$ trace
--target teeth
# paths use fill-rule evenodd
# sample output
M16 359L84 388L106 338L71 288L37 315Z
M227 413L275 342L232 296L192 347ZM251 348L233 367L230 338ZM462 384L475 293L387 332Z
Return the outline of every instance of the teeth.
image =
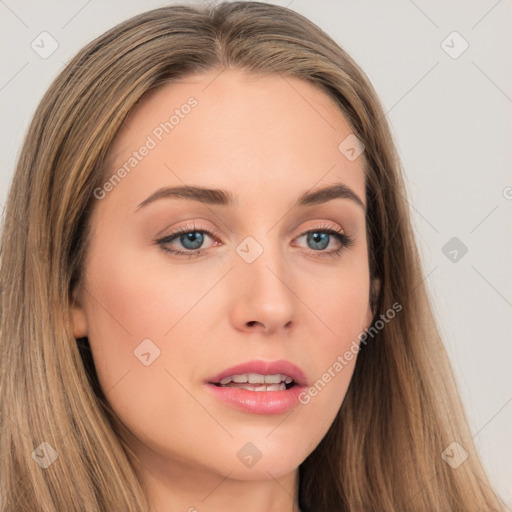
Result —
M275 384L268 386L267 387L267 391L271 391L286 390L286 385L283 383L279 383L281 384Z
M289 384L293 382L293 378L290 377L283 374L279 374L265 375L253 373L247 373L245 374L239 374L226 377L219 382L220 386L225 386L231 383L240 384L265 384L262 386L251 386L247 387L239 386L231 386L234 387L244 387L242 388L258 391L274 390L272 385L283 386L275 389L276 390L286 388L285 384ZM266 384L271 384L271 386L267 386Z
M281 374L278 374L274 375L266 375L264 378L264 382L267 383L276 384L282 382L286 377L286 376Z
M252 384L248 383L230 386L226 387L234 387L251 391L262 392L277 391L286 390L286 386L284 382L278 384L262 385Z
M265 376L260 374L250 373L248 375L248 382L256 384L263 383L265 382Z

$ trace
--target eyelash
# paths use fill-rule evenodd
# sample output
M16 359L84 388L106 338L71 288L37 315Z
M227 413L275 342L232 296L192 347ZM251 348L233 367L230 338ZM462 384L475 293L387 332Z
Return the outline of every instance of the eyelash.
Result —
M172 254L176 256L182 256L190 258L202 256L205 250L195 250L181 251L169 248L165 246L183 235L196 232L209 235L212 238L217 238L217 233L213 230L207 229L203 226L197 226L194 224L191 226L183 226L177 229L173 232L158 240L156 242L164 252ZM342 252L353 244L354 240L342 231L333 226L324 224L317 226L302 233L298 238L308 234L317 232L324 233L334 236L341 244L340 248L331 251L319 250L308 250L309 254L314 257L333 257L340 256Z

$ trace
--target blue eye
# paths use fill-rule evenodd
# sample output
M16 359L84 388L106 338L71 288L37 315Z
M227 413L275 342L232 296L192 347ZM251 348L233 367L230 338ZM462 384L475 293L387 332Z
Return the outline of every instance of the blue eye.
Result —
M204 240L204 236L203 232L199 231L195 231L179 236L180 241L185 247L186 249L193 250L198 249L202 244Z
M215 237L215 234L206 229L198 229L195 225L181 227L165 237L155 241L165 252L178 256L195 257L201 256L206 250L199 250L203 246L205 239L205 235L209 237ZM311 248L308 252L315 257L334 256L339 256L343 250L353 244L353 239L346 235L343 230L339 230L335 228L322 226L306 231L296 239L306 236L308 244L311 244ZM336 249L325 251L333 237L338 243L340 247ZM168 245L178 240L186 250L184 251L171 248Z
M313 244L317 247L313 247L316 249L323 250L329 245L330 237L333 236L325 231L324 232L318 231L313 232L308 232L307 237L308 243L313 240Z
M343 230L334 229L329 227L321 227L306 231L306 232L298 238L306 236L307 243L314 249L309 254L315 257L334 256L340 256L346 247L350 247L354 242L352 238L345 234ZM340 246L339 248L326 251L325 249L329 244L332 238L336 239Z
M197 250L203 245L206 235L210 236L215 235L206 229L199 229L195 226L186 226L178 228L177 230L167 236L156 241L156 242L165 252L180 256L195 257L202 255L203 251ZM168 245L170 244L178 239L182 246L188 250L184 251L169 248Z

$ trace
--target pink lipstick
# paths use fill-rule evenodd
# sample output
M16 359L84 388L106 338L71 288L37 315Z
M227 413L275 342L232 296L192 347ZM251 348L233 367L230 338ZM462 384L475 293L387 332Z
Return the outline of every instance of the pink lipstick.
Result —
M208 379L205 383L209 391L218 399L229 405L246 412L268 415L285 413L298 404L298 395L307 388L307 379L302 370L289 361L283 360L268 362L261 360L254 360L231 367Z

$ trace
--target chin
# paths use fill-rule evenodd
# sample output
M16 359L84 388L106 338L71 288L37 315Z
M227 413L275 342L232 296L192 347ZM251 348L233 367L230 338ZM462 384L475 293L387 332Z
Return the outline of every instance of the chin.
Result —
M226 472L222 471L221 473L225 475L229 474L229 478L234 480L247 481L267 480L271 478L279 478L294 472L300 466L294 461L279 461L269 460L265 462L261 460L252 467L248 467L226 468Z

